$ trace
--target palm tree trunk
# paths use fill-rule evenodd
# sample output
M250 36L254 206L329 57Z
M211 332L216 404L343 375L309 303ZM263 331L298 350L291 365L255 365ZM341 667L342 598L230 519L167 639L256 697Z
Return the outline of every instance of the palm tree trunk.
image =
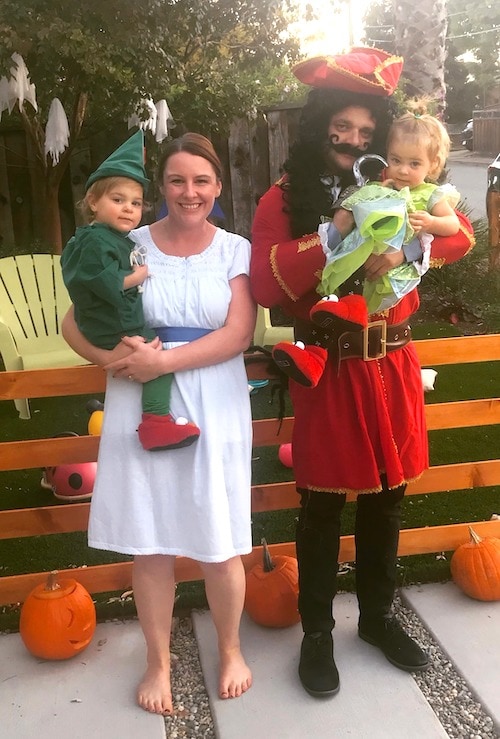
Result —
M444 80L444 65L446 54L446 36L448 24L446 9L446 0L397 0L393 0L396 52L404 58L403 75L408 82L406 93L410 96L430 98L437 103L436 115L442 115L446 106L445 100L446 90Z

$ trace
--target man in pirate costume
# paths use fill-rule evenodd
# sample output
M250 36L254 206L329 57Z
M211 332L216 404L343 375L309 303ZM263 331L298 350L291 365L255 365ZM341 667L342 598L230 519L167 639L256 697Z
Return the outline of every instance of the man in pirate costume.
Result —
M300 509L296 538L300 588L299 606L304 634L298 673L304 688L313 696L330 696L339 690L339 676L334 660L332 602L336 592L341 512L347 498L357 499L355 531L356 553L356 586L359 609L358 636L381 649L389 662L406 671L427 669L427 654L405 633L391 612L396 583L396 566L402 502L407 484L418 478L429 465L421 373L408 321L420 304L416 287L386 312L370 316L367 329L350 331L350 319L355 323L356 300L350 316L349 301L344 301L346 313L331 330L325 330L309 321L309 313L316 300L327 248L334 249L353 227L352 213L333 205L353 180L352 168L355 160L366 153L384 154L384 143L391 117L391 96L398 82L404 60L376 49L358 47L347 54L303 61L293 69L299 79L313 88L302 111L297 141L291 148L282 178L259 201L252 229L251 285L255 299L265 307L280 306L295 319L295 336L312 350L315 345L328 348L328 361L317 386L309 389L292 380L289 387L294 409L293 455ZM423 252L416 238L401 251L370 256L361 269L341 289L340 294L361 293L364 279L375 279L400 263L418 260ZM458 235L433 239L430 266L458 260L473 247L473 231L467 219L461 215ZM324 216L334 219L328 227L328 244L323 247L317 230Z

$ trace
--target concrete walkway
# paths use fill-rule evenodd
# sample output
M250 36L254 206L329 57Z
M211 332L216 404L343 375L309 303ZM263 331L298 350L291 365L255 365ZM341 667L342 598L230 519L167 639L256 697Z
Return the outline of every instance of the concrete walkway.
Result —
M393 668L378 650L356 637L357 607L353 594L339 594L335 601L335 654L341 677L341 690L333 699L317 700L304 693L297 678L298 653L301 637L300 626L279 630L261 629L245 617L242 626L243 648L254 674L254 687L239 700L222 701L217 698L217 656L213 625L208 612L194 612L193 619L205 679L218 739L304 739L311 736L317 739L444 739L448 736L411 675ZM137 621L99 624L90 647L72 661L45 662L29 656L18 634L0 635L0 736L4 739L166 739L164 720L135 708L134 689L143 671L145 654L144 641ZM451 583L409 587L402 592L405 600L434 637L493 720L500 735L500 604L469 600Z
M217 698L216 671L217 657L212 624L208 613L194 614L195 631L199 642L200 656L218 739L253 739L264 736L274 739L303 739L310 736L316 739L424 739L439 739L448 735L429 705L411 675L394 668L377 649L357 637L357 604L353 594L338 594L335 600L335 656L341 679L340 691L334 698L321 700L310 697L301 688L297 675L299 645L302 637L300 626L279 630L264 629L245 618L242 631L243 649L254 674L254 686L242 698L234 701L222 701ZM486 603L470 600L451 583L407 588L403 591L403 597L447 655L493 720L500 735L500 602Z

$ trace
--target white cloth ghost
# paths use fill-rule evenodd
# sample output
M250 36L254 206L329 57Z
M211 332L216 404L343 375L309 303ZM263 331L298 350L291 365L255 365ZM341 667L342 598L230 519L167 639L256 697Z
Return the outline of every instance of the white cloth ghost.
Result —
M68 120L62 104L58 98L53 98L50 108L45 133L45 155L51 155L54 167L59 161L60 154L68 147L70 133Z

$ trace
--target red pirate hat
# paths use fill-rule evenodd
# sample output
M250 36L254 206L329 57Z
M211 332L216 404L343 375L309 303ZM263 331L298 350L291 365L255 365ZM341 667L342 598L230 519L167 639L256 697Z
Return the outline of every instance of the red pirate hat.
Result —
M293 67L292 72L303 83L320 88L331 88L382 96L388 96L392 94L397 86L403 65L403 58L389 54L384 51L375 48L361 47L355 47L349 53L333 56L318 56L299 63Z

